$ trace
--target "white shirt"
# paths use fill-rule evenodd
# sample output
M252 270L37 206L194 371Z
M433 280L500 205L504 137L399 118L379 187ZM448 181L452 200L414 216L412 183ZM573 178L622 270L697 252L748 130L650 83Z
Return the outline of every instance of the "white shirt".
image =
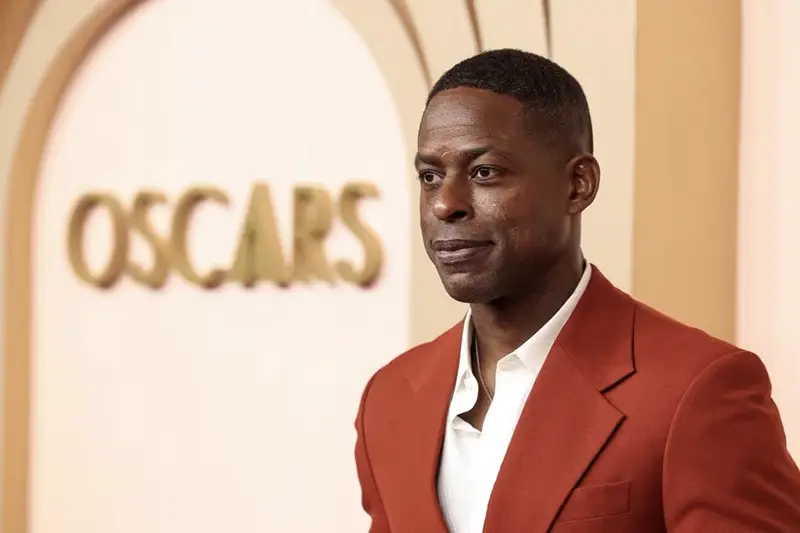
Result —
M496 479L522 410L545 359L556 339L584 292L590 278L591 268L588 263L575 290L561 308L544 326L518 348L497 363L494 397L480 432L460 417L475 406L479 391L479 384L472 371L470 351L472 332L471 312L467 313L461 341L460 361L447 419L438 482L438 495L443 514L452 533L478 533L482 531L489 500Z

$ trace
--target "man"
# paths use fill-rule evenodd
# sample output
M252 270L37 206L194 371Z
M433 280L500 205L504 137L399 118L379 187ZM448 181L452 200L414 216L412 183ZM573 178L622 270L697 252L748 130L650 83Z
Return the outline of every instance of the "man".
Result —
M357 419L356 462L372 533L517 533L693 533L800 533L800 473L788 454L779 414L771 399L768 374L758 357L661 315L612 286L597 268L584 262L580 246L581 213L595 200L601 172L593 153L592 127L587 102L579 83L563 69L543 57L510 49L482 53L453 66L432 88L419 130L416 164L420 182L420 219L424 244L450 297L471 304L466 319L432 342L411 349L377 372L365 388Z

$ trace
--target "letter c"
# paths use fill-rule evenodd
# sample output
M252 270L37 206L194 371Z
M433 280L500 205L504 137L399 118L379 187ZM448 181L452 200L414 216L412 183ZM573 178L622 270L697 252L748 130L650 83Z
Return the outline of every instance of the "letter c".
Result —
M205 201L213 200L226 207L230 201L223 191L209 187L205 188L198 187L187 190L179 199L173 216L171 238L171 252L174 267L179 271L186 281L204 288L211 289L219 286L224 282L227 275L227 269L215 269L204 275L198 274L190 261L187 241L189 224L191 216L198 205Z

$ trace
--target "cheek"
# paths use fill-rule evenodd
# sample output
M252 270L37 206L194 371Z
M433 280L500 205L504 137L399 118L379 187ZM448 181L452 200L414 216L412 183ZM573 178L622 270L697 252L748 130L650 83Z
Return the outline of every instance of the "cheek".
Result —
M508 232L508 240L507 244L509 248L517 250L537 250L547 246L550 240L548 233L536 224L532 224L529 219L521 223L511 226Z
M436 221L435 217L430 214L427 210L420 210L419 222L419 226L423 237L427 237L429 231L433 231L436 226Z
M557 247L562 239L562 229L561 218L542 207L531 205L522 210L506 213L504 224L508 241L507 246L511 249L532 251L538 254L547 249Z
M418 208L420 224L424 227L431 215L431 212L427 203L427 199L421 196L419 203L419 210Z
M494 219L500 221L509 218L509 214L517 209L515 198L511 197L503 197L508 195L492 194L473 194L474 210L488 214Z
M502 233L507 233L508 228L514 228L520 226L520 207L518 204L518 199L511 195L501 193L497 191L477 191L473 196L473 208L475 213L476 221L480 224L489 227Z

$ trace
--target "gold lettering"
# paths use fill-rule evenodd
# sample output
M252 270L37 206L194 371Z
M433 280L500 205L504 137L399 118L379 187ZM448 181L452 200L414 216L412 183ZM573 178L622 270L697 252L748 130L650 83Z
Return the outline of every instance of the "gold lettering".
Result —
M129 245L129 236L127 226L127 218L124 209L118 200L107 194L94 193L85 195L79 199L71 215L68 230L68 256L72 267L78 277L85 282L103 289L111 288L118 282L125 269ZM113 227L112 250L108 261L101 273L97 274L92 273L85 261L84 252L86 222L93 211L102 206L107 210L111 218L111 222Z
M316 278L333 284L335 282L333 270L326 258L324 248L325 239L330 231L333 220L333 210L331 196L323 189L318 187L302 186L295 188L294 199L294 235L293 280L298 281L309 282Z
M316 186L296 186L293 191L292 258L290 262L280 240L279 228L270 190L266 183L256 183L251 191L235 254L230 269L217 266L205 273L198 272L191 259L188 242L194 213L203 202L212 202L228 207L230 200L224 191L209 187L195 187L184 192L176 201L168 236L160 235L153 223L154 208L168 203L167 197L161 192L150 190L140 191L135 197L128 213L120 201L106 193L93 193L82 196L74 207L68 226L68 259L78 278L89 284L105 289L115 286L125 274L137 283L155 290L164 288L173 269L190 283L206 289L213 289L233 280L249 288L261 282L269 282L281 287L287 287L293 282L309 283L318 280L334 285L337 278L363 288L371 287L380 275L383 263L383 252L376 232L365 223L358 210L361 199L378 197L380 191L371 183L355 182L345 185L338 199L338 217L360 243L364 251L363 263L359 268L354 262L342 260L332 263L328 258L325 245L336 215L331 194L323 188ZM92 272L86 262L85 251L86 227L91 214L101 208L109 213L112 225L112 251L101 272ZM130 258L132 233L139 235L152 252L152 265Z
M370 183L347 183L339 197L339 214L342 221L361 243L364 251L364 263L361 269L357 270L348 262L341 260L336 263L337 272L344 280L365 288L374 284L378 278L382 269L383 254L380 242L375 232L363 223L359 216L358 205L363 198L376 198L380 195L377 187Z
M239 281L246 287L252 287L259 281L271 281L282 287L288 286L290 279L290 273L286 263L278 232L270 191L265 183L257 183L252 189L246 216L241 233L230 278Z
M128 259L126 271L133 279L153 289L160 289L165 285L169 272L169 252L167 240L158 235L153 228L148 217L151 208L157 204L165 204L167 200L166 196L160 192L144 191L136 195L129 220L130 230L139 233L152 251L153 257L153 265L149 270Z
M225 280L227 272L223 269L216 268L205 275L199 275L190 262L188 247L188 230L192 214L199 205L206 201L214 201L224 206L230 204L227 195L219 189L198 187L187 190L179 199L173 216L171 238L171 257L173 265L189 283L210 289L220 286Z

